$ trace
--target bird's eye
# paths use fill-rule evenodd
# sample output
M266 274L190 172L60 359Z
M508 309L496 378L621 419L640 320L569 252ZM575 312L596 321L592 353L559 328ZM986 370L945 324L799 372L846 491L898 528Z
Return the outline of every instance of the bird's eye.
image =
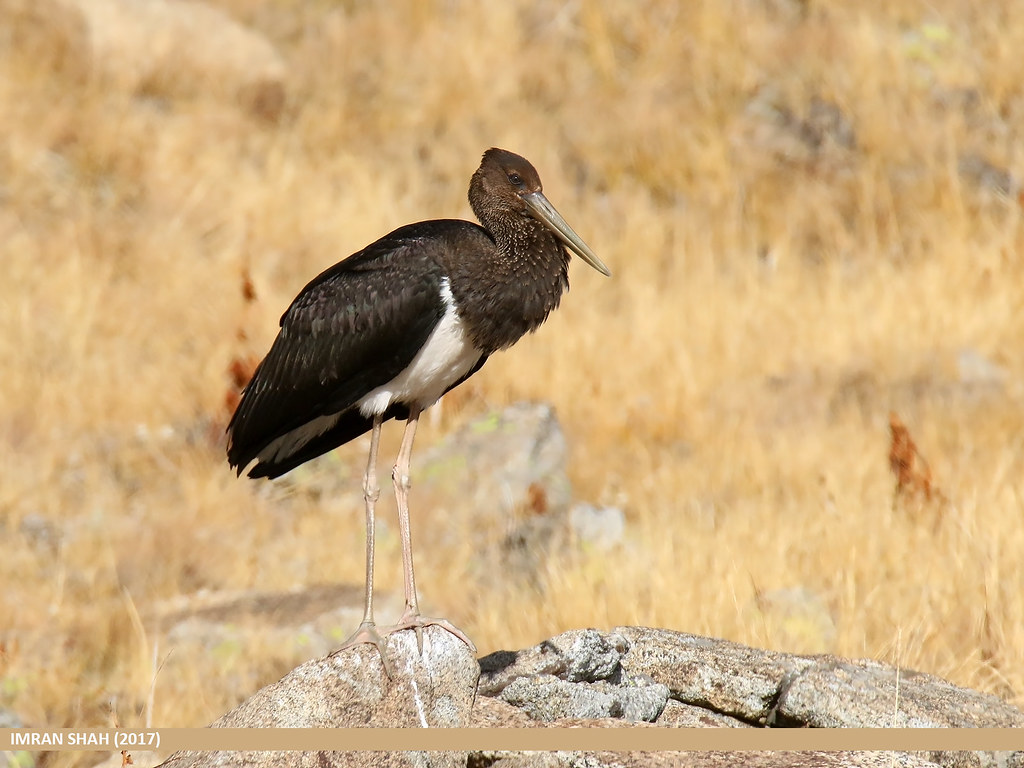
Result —
M508 179L511 184L518 187L523 185L523 181L521 177L518 173L513 172L508 174Z

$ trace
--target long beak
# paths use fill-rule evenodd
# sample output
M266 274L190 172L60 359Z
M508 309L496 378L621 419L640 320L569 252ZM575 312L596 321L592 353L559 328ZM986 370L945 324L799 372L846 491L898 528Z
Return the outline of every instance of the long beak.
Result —
M593 268L606 276L611 276L610 270L592 251L572 229L540 191L524 195L522 199L526 202L532 214L543 223L569 248Z

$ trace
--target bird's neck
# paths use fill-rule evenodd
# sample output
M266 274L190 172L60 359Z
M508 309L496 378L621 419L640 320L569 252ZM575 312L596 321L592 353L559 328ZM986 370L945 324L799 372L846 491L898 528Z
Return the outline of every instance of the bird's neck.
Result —
M533 218L519 214L500 216L478 215L481 224L492 236L498 249L506 263L511 266L520 278L542 279L545 274L553 283L561 283L566 272L569 258L562 244L553 233Z
M479 216L481 223L494 243L492 248L484 248L471 259L457 261L452 264L452 288L462 318L466 322L477 348L486 354L508 347L525 334L536 329L559 303L560 296L568 286L567 270L569 257L561 243L538 223L520 217L514 221L490 222L486 216Z

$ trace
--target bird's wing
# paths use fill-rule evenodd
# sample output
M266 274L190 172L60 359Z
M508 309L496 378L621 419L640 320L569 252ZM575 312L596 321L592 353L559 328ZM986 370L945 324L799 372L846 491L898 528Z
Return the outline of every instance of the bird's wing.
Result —
M271 442L319 417L350 410L365 394L395 377L409 364L445 311L440 292L441 268L430 253L429 241L402 228L322 273L301 291L281 319L281 330L267 355L254 374L229 425L228 459L240 471Z

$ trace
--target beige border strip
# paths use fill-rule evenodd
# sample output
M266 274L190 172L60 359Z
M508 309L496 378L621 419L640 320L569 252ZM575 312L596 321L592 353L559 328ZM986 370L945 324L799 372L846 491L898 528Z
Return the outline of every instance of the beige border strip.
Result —
M797 751L897 750L901 751L960 750L982 750L1001 751L1024 750L1024 729L853 729L609 728L548 728L379 729L375 728L313 729L244 729L176 728L144 730L82 729L0 729L0 751L111 750L145 751L159 749L163 754L182 749L235 751L242 750L487 750L676 751L790 750Z

